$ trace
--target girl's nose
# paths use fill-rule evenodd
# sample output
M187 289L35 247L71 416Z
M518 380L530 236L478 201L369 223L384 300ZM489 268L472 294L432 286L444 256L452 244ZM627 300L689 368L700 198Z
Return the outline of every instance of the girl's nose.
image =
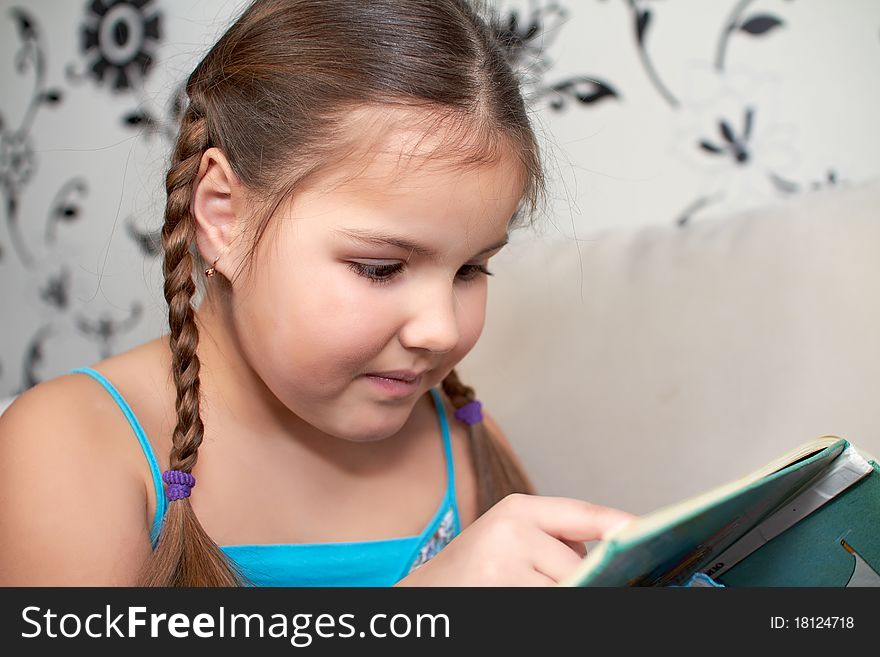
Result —
M412 301L411 310L407 320L399 332L399 338L403 347L424 349L437 353L445 353L451 351L457 344L460 338L457 319L455 292L450 284L435 292L424 290L416 294Z

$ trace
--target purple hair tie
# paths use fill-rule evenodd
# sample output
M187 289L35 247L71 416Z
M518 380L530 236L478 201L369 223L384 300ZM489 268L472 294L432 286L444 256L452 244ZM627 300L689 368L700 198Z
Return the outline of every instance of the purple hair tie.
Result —
M167 484L166 495L169 502L191 496L191 488L195 486L195 479L193 475L188 473L176 470L167 470L162 475L163 481Z
M455 417L462 422L471 425L482 422L483 418L481 410L482 403L476 399L455 410Z

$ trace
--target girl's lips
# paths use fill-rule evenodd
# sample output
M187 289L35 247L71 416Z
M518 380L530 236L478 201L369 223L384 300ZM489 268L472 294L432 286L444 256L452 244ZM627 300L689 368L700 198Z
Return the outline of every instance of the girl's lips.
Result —
M419 372L411 370L399 369L401 370L393 370L367 373L367 375L399 380L407 382L412 382L423 374L424 374L424 371Z
M417 391L422 378L421 374L413 381L409 382L377 375L367 374L365 377L374 387L389 396L397 398L405 398Z

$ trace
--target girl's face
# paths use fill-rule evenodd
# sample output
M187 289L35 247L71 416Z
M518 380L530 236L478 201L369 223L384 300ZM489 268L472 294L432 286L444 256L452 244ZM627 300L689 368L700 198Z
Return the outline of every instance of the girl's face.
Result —
M453 163L427 159L407 161L407 153L413 153L412 136L398 129L387 134L380 150L365 157L351 157L338 167L313 179L274 215L256 251L252 270L234 286L231 306L237 337L247 361L275 397L294 414L325 433L352 441L372 441L392 436L404 425L417 400L430 388L436 386L475 345L484 325L488 281L484 270L509 237L506 230L519 200L521 172L513 157L463 170ZM373 373L407 370L421 375L408 390L389 391Z

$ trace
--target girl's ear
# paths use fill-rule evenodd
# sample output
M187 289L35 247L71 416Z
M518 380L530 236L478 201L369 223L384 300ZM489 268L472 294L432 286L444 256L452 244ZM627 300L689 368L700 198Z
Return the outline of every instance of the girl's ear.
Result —
M244 226L243 208L245 207L243 189L228 160L221 150L213 147L206 150L202 156L193 189L192 213L195 220L196 240L199 251L206 262L211 263L219 256L215 269L228 278L233 269L236 258L226 256L237 250L236 239Z

